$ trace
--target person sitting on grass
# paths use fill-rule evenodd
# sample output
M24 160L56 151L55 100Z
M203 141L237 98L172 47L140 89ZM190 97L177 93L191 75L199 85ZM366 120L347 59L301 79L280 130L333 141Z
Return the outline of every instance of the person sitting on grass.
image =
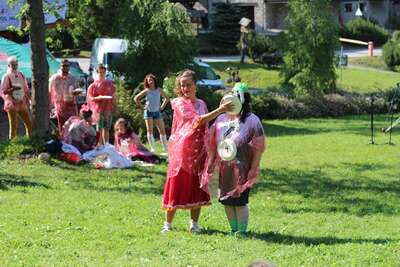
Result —
M96 142L96 132L92 125L92 112L85 103L80 110L80 117L76 116L70 117L65 123L63 127L63 138L62 138L65 143L75 146L82 154L95 148Z
M129 125L127 120L123 118L119 118L116 122L114 128L115 134L114 145L116 150L125 156L126 156L133 160L138 160L143 161L149 163L160 163L161 159L156 155L148 150L140 141L139 137L135 134Z

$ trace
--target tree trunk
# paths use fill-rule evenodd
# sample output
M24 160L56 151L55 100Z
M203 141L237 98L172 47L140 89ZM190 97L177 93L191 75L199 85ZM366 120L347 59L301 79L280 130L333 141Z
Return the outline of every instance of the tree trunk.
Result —
M32 81L32 103L33 125L33 131L34 135L41 137L45 136L49 131L49 103L48 91L49 69L46 55L45 32L43 5L42 0L28 0L28 14L30 22L30 39L31 43Z

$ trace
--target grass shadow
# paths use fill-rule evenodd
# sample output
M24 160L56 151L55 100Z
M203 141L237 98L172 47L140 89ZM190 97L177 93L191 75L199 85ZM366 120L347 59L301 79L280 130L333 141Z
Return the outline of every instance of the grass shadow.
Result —
M288 245L297 244L302 244L307 246L322 245L351 244L363 244L367 243L378 244L386 244L390 242L397 242L400 240L385 239L381 239L349 238L339 238L331 236L321 237L314 237L298 236L288 235L272 232L262 233L252 232L248 232L248 238L252 238L262 240L268 243L276 243Z
M361 216L380 213L392 215L399 213L396 203L386 200L389 196L394 197L400 195L400 183L395 174L389 175L385 181L373 179L363 176L363 171L371 170L371 164L345 164L343 168L356 170L352 177L341 179L333 179L322 170L305 171L289 170L282 170L262 169L260 177L265 177L259 181L252 190L255 193L263 191L300 196L306 200L299 204L281 204L281 210L286 213L317 212L322 213L341 212ZM381 164L376 164L372 166L375 170L389 168L391 167ZM386 198L380 197L383 193L390 194Z
M51 187L43 183L27 181L26 178L27 177L14 175L4 174L0 174L0 190L8 191L11 187L41 187L47 189L51 189Z

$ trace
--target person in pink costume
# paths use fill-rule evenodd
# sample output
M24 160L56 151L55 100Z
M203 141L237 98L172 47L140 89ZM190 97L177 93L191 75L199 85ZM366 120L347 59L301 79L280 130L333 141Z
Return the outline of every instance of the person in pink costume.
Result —
M96 142L96 132L92 125L92 112L85 103L81 108L80 113L80 117L76 116L70 117L65 123L63 127L63 141L68 144L75 146L82 154L95 148Z
M207 124L221 113L231 109L232 107L230 103L223 104L215 110L208 113L205 102L196 97L196 77L194 71L186 70L177 77L175 93L179 96L171 101L172 108L174 112L171 133L168 146L168 154L169 161L166 180L163 194L162 207L166 210L164 226L161 232L164 233L172 230L172 222L177 209L190 209L191 221L189 230L195 233L200 231L198 224L201 206L210 204L210 197L207 191L200 188L200 176L203 171L205 160L207 155L208 129Z
M70 69L69 61L65 59L61 63L59 72L51 76L49 80L49 89L50 105L52 112L57 117L58 127L60 137L62 137L62 131L64 123L72 116L78 116L78 109L76 99L76 95L78 95L82 92L78 89L80 80L69 74L69 67Z
M4 109L7 113L9 122L9 139L16 137L17 131L18 117L21 118L25 126L27 136L31 138L32 132L32 123L30 115L29 107L30 99L29 90L27 82L23 74L18 71L18 61L16 57L13 56L8 58L8 69L6 73L2 78L1 83L0 95L4 101Z
M265 137L262 125L258 117L250 111L250 95L247 91L244 95L241 112L236 115L223 114L218 117L210 129L210 144L208 152L207 167L202 174L201 183L201 188L207 189L207 186L214 174L214 170L218 170L219 180L219 201L224 205L227 218L231 228L232 233L241 236L246 236L249 214L249 210L247 205L250 189L256 181L259 171L260 160L265 147ZM217 146L226 139L230 139L234 142L236 149L236 155L232 158L222 159L217 151Z
M114 85L111 80L106 79L106 69L103 64L99 64L96 69L97 73L99 74L99 78L96 80L89 86L87 96L87 102L90 108L93 112L93 123L96 124L96 128L100 135L99 141L99 145L104 145L109 143L109 131L112 126L112 116L114 111L116 107L116 89Z
M115 149L119 152L125 156L130 158L133 160L138 160L143 161L149 163L160 163L161 159L156 155L148 150L141 142L139 138L133 131L130 127L127 120L121 118L116 121L114 128L115 135L114 142Z

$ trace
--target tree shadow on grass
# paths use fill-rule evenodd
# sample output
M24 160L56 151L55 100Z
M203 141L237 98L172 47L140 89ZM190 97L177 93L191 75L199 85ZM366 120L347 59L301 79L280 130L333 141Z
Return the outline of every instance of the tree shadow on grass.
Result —
M377 239L355 238L340 238L332 236L318 237L314 237L298 236L288 235L272 232L261 233L257 232L249 231L247 237L242 240L253 239L258 239L264 241L268 243L274 243L290 245L295 244L302 244L308 246L319 245L323 244L325 245L348 244L348 243L357 244L369 243L376 244L386 244L390 242L397 242L400 240L386 239ZM215 229L206 228L202 230L201 234L210 235L225 235L229 237L230 233Z
M321 237L316 237L298 236L288 235L272 232L263 233L253 232L249 232L248 237L262 240L268 243L275 243L291 245L294 244L302 244L308 246L323 245L349 244L347 243L356 244L370 243L375 244L386 244L390 242L397 242L400 240L386 239L377 239L355 238L340 238L331 236Z
M26 178L27 177L7 174L0 174L0 190L4 190L4 191L8 190L13 187L42 187L47 189L51 189L51 187L45 184L36 182L33 182L25 180Z
M342 179L332 179L323 170L303 171L281 169L283 170L262 169L259 181L254 187L252 191L255 193L265 191L284 194L301 196L304 200L298 203L281 204L282 211L288 213L317 212L322 213L341 212L361 216L380 213L390 215L399 213L396 201L388 201L387 197L392 197L396 200L396 196L400 195L400 182L395 174L387 175L386 180L378 180L363 176L363 171L374 169L392 168L383 164L346 164L342 167L355 170L351 177ZM381 197L381 193L389 193L385 198Z

